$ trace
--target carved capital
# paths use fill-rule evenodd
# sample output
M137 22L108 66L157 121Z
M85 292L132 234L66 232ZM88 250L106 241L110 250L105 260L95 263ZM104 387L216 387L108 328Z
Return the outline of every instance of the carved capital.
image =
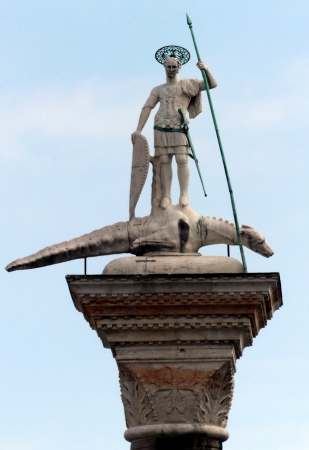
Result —
M169 365L163 366L127 364L119 363L119 369L121 390L127 426L132 427L143 425L178 423L212 424L221 427L225 427L227 422L228 414L231 405L233 390L233 377L230 363L225 363L217 370L210 370L206 371L189 367Z
M137 276L121 274L67 277L72 296L77 309L82 312L92 328L96 330L105 347L111 349L119 367L121 391L127 426L124 439L137 445L137 441L152 439L149 450L160 450L162 441L163 448L172 448L173 437L179 439L175 450L188 450L181 445L188 439L189 448L215 448L214 443L221 445L229 436L226 426L233 393L233 375L236 361L242 354L244 348L252 345L253 339L282 304L282 299L279 274L273 273L170 273L166 264L163 272ZM149 260L142 262L135 258L134 264L148 264ZM198 437L203 437L193 445L190 439ZM158 264L157 257L151 264Z

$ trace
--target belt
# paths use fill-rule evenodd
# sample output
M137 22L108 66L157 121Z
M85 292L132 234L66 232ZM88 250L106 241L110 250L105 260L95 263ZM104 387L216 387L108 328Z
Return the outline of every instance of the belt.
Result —
M154 128L156 130L158 130L164 132L177 132L185 134L185 130L182 128L163 128L155 125Z

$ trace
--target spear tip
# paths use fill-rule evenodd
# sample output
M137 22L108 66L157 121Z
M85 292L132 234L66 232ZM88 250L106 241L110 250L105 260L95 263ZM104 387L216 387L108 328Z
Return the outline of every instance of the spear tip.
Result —
M187 18L187 23L189 27L192 26L192 22L189 16L187 15L189 14L186 14Z

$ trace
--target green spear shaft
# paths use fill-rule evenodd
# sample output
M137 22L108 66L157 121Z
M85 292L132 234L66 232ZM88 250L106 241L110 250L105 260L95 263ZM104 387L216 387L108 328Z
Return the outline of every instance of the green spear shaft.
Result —
M231 200L232 207L235 224L236 228L238 244L240 249L241 256L243 268L244 272L247 272L247 266L242 243L240 233L239 223L238 221L235 202L231 183L228 171L224 153L220 135L216 119L211 97L207 77L205 70L201 70L205 86L210 108L213 121L216 133L221 155L225 173ZM187 23L190 29L192 37L198 60L201 61L200 55L198 49L194 35L192 22L187 13Z
M181 126L187 138L188 144L188 146L191 150L191 154L187 155L190 156L195 162L196 166L200 179L205 197L207 197L207 196L203 181L198 162L192 141L190 136L189 129L188 125L185 120L185 117L181 108L178 111L181 117Z
M187 137L188 143L192 153L192 157L189 153L189 155L195 162L196 166L201 182L203 190L205 197L207 197L207 196L203 181L199 166L198 162L191 138L189 133L188 131L186 135Z

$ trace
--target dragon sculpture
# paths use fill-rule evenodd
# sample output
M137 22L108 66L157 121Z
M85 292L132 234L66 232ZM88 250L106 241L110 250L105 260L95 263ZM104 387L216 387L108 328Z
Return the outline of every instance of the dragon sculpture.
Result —
M9 272L17 270L36 268L82 258L113 254L130 253L136 255L143 255L150 252L195 253L202 247L217 244L237 245L237 238L235 225L222 219L205 217L194 212L189 206L171 205L165 209L159 208L162 195L159 172L159 161L157 157L150 157L146 138L142 136L134 143L130 198L130 220L113 224L71 240L47 247L32 255L14 261L5 268ZM265 241L265 237L249 225L242 225L241 230L241 237L243 245L255 252L267 258L273 255L273 250ZM152 197L152 209L150 215L140 218L135 217L134 213L137 202L148 172L149 160L152 164L153 168Z

